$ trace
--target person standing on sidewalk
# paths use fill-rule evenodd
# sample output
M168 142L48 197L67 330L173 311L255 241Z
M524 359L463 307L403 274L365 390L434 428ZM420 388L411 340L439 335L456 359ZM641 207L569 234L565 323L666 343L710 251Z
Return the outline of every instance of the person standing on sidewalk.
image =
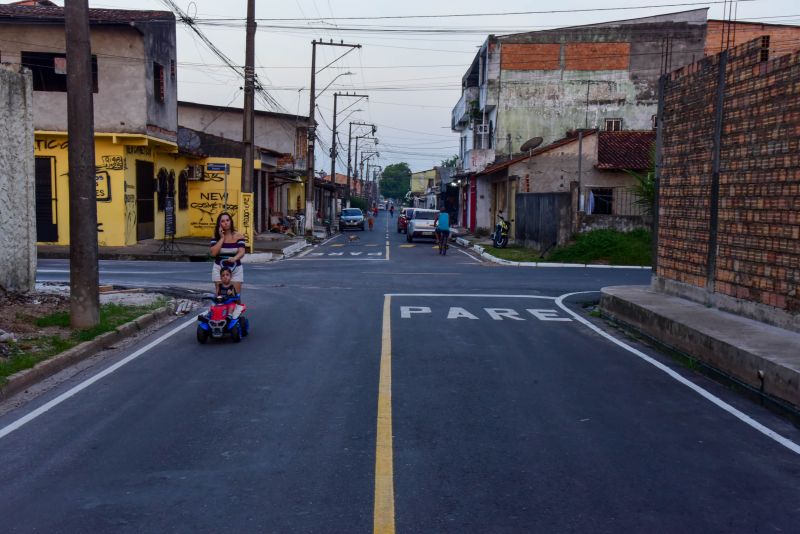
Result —
M212 269L212 279L218 294L220 283L220 268L226 266L230 268L232 273L231 279L237 294L241 294L241 287L244 279L241 258L245 255L246 245L244 236L236 231L231 215L227 212L222 212L217 218L216 225L210 248L210 253L215 259Z

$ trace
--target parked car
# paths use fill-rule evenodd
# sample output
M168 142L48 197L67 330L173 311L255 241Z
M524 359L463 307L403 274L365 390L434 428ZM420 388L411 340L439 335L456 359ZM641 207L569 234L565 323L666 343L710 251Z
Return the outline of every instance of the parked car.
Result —
M434 224L439 212L432 209L414 209L412 215L407 224L406 237L408 242L412 242L415 237L427 237L435 240L435 228Z
M402 208L399 215L397 222L397 233L407 233L407 227L408 221L413 213L414 209L412 208Z
M364 215L360 208L346 208L340 213L339 224L340 230L343 231L349 229L355 229L357 228L363 231L365 228L365 220Z

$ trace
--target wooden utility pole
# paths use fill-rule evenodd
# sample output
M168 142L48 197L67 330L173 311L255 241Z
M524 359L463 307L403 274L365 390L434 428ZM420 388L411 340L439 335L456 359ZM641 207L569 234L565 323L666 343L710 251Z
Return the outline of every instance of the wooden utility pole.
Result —
M72 327L83 329L97 325L99 320L99 282L96 189L95 177L96 173L93 122L93 97L88 0L65 0L66 55L67 64L68 139L70 248L70 314Z
M313 226L315 214L314 209L314 175L315 157L314 153L316 132L315 111L315 107L316 89L315 85L316 71L316 49L317 41L313 39L312 44L311 79L310 84L309 123L307 137L307 171L306 194L305 229L307 235L313 234Z
M315 81L317 72L316 67L316 46L321 45L347 47L352 49L361 48L360 44L356 45L346 44L341 41L338 43L312 40L312 47L311 77L310 88L310 97L309 114L307 168L306 199L306 218L305 225L306 233L310 235L313 231L314 209L314 201L313 197L314 191L313 185L315 160L314 159L314 150L316 135L315 106L316 96L316 88ZM330 64L322 68L320 72L329 66Z
M248 0L247 7L246 41L245 60L244 79L243 138L244 150L242 164L241 191L245 193L253 193L254 155L254 100L255 84L254 61L254 45L256 29L255 14L255 0Z

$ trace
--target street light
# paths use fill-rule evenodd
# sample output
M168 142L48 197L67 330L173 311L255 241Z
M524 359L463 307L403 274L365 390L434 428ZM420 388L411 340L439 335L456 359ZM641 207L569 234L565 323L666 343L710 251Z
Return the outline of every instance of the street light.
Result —
M349 71L347 72L338 74L338 75L333 78L329 84L318 93L317 93L315 98L316 98L323 94L339 77L347 75L354 75L354 73Z

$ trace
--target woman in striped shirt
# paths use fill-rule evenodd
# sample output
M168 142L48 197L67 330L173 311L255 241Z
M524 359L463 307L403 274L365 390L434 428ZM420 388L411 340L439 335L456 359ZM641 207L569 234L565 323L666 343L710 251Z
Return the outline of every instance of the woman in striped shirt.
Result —
M223 265L229 267L232 272L232 281L237 294L241 294L241 287L244 279L241 259L246 252L244 236L236 231L231 215L227 212L222 212L217 218L214 236L211 241L210 253L215 259L212 269L212 280L215 284L216 293L219 291L220 279L220 269Z

